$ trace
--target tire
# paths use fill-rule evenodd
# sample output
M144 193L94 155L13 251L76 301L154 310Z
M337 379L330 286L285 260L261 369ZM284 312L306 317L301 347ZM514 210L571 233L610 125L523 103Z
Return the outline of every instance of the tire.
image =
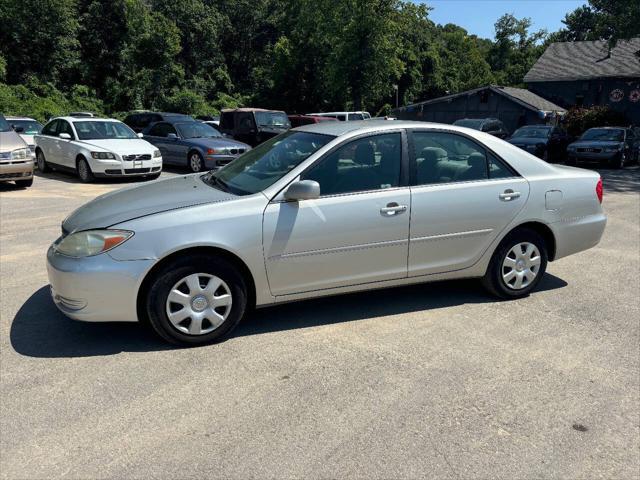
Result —
M202 255L186 255L164 267L153 279L144 299L145 310L150 324L157 334L165 340L176 345L193 346L209 344L218 341L234 329L245 315L248 297L246 281L234 265L225 259ZM178 303L170 302L170 294Z
M38 170L42 173L46 173L51 171L51 169L45 158L44 153L39 148L36 152L36 160L38 168Z
M547 248L544 239L536 231L526 228L521 228L512 232L505 237L496 250L493 255L486 273L482 280L484 287L494 296L504 299L514 299L526 297L534 290L544 275L548 260ZM522 284L518 287L518 278L522 278ZM529 250L531 244L535 250ZM514 255L519 249L520 255Z
M625 152L621 152L621 153L612 159L610 163L611 168L618 169L623 169L626 163L626 156Z
M204 160L199 152L195 151L191 151L188 156L188 166L190 170L194 173L198 173L204 171Z
M81 158L77 161L77 165L76 169L78 176L83 183L89 183L93 181L95 177L92 172L88 163L85 158Z
M551 163L552 159L548 148L545 148L543 153L542 158L545 162L550 163Z
M26 180L16 180L15 183L18 187L25 188L31 187L33 184L33 178Z
M577 165L577 161L576 158L569 155L568 155L566 160L565 163L566 165L571 166L575 166Z

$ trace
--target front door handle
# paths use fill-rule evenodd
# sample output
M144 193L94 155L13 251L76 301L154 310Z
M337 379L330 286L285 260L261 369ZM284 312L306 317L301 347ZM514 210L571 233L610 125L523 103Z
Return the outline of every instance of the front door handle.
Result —
M511 201L520 197L520 192L516 192L510 189L504 191L504 193L499 194L499 198L503 201Z
M404 212L408 209L406 205L400 205L395 202L387 204L387 206L380 209L380 213L384 216L393 216Z

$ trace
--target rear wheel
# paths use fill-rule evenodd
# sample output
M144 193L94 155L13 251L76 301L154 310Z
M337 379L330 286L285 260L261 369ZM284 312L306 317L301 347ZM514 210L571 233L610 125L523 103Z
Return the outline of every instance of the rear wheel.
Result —
M77 162L77 172L79 177L82 182L87 183L94 181L94 176L85 158L80 158Z
M244 316L247 306L247 289L245 280L232 263L220 258L216 258L200 255L188 255L169 264L157 274L150 286L145 300L147 313L151 326L163 339L174 344L195 346L215 342L230 332Z
M546 270L548 256L545 241L536 231L526 228L522 228L511 233L502 241L494 253L486 273L482 280L484 286L489 292L498 297L506 299L513 299L525 297L538 285Z
M16 180L15 182L18 187L25 188L31 187L33 184L33 178L26 180Z
M38 168L40 172L45 173L49 172L51 170L48 164L42 151L42 150L38 149L36 153L36 159Z

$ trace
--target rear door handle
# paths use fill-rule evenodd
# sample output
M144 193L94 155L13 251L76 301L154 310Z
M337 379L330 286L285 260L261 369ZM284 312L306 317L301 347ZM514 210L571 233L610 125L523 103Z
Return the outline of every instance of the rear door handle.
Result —
M380 209L380 213L384 216L393 216L397 214L405 212L407 209L407 205L400 205L395 202L387 204L387 206Z
M516 192L510 189L504 191L504 193L499 194L499 198L503 201L511 201L520 197L520 192Z

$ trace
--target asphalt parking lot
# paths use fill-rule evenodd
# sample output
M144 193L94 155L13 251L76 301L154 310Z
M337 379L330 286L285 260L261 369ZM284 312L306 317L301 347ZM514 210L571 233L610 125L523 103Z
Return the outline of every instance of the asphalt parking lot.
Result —
M551 264L539 290L522 301L496 302L474 281L428 284L304 302L259 310L220 345L181 350L167 346L142 327L134 324L85 324L65 319L49 299L45 262L46 247L59 235L61 221L71 210L101 193L127 185L126 181L81 185L73 177L55 173L37 177L33 187L23 191L7 184L0 184L0 338L1 478L200 478L204 477L245 478L639 478L640 463L640 168L603 172L608 227L599 247Z

